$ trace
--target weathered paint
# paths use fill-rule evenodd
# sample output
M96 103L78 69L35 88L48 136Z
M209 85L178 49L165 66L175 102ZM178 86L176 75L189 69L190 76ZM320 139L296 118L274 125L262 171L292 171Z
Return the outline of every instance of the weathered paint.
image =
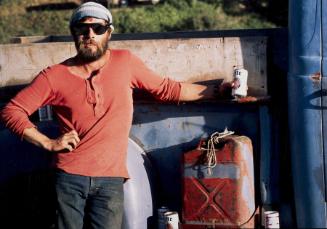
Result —
M183 223L190 224L224 226L245 227L254 227L254 218L252 218L255 211L254 178L253 153L251 140L244 136L229 136L216 146L215 155L218 164L214 168L210 169L206 166L206 161L205 156L207 151L202 149L207 147L205 141L202 141L196 149L186 153L183 156L184 171L183 176Z
M259 106L267 106L257 102L250 104L236 104L232 102L213 102L181 103L177 106L173 104L162 104L136 101L131 136L144 150L150 158L158 172L157 177L159 188L156 199L158 202L174 210L180 210L182 205L180 196L181 190L180 178L181 173L180 169L182 153L194 148L201 137L206 137L208 133L223 130L226 126L237 133L248 136L252 140L254 156L258 158L263 147L266 153L272 153L267 149L271 146L266 142L262 144L262 139L270 130L270 126L261 123L261 116L271 116L270 110L259 116ZM226 34L234 37L243 36L240 40L244 40L244 34L254 36L248 39L257 40L263 36L270 36L270 79L274 80L279 77L273 70L280 69L280 64L286 59L285 50L276 48L285 43L285 35L284 30L276 29L277 30L261 31L213 31L190 34L207 39ZM39 156L33 157L37 152L31 156L24 148L28 146L25 142L14 146L2 145L3 160L1 162L1 178L7 178L15 182L20 183L14 177L19 176L24 172L28 171L30 165L34 165L33 170L39 163ZM176 41L176 34L159 34L161 35L145 34L145 42L162 37L168 37ZM24 216L34 219L38 218L37 212L30 211L26 212L22 209L17 209L16 216ZM26 82L23 77L12 81L9 85L21 84ZM189 33L180 33L178 37L190 37ZM201 77L190 78L190 81L201 81ZM133 34L129 42L134 42L137 35ZM46 47L41 44L28 44L31 46ZM209 72L203 79L208 79L212 77ZM26 225L34 226L36 222L27 222ZM62 49L56 51L65 52L68 48ZM19 186L21 190L25 190L26 186ZM17 74L22 70L17 66ZM255 166L258 173L259 162ZM2 208L6 209L7 205L2 204ZM262 77L267 74L265 68ZM19 63L19 55L15 61ZM32 197L37 199L37 193ZM4 210L5 217L9 215ZM44 183L38 183L41 187ZM41 210L45 209L37 205ZM249 58L244 55L243 59ZM256 63L251 61L250 65ZM244 190L248 190L244 185ZM22 207L25 203L21 202ZM14 47L16 45L8 45ZM261 58L265 61L265 57Z
M181 159L183 153L195 148L198 142L201 137L207 137L209 133L217 131L222 131L226 126L237 133L241 133L251 138L254 148L254 154L259 155L259 147L258 137L260 132L258 126L259 121L257 106L244 105L240 106L234 105L223 105L218 103L203 102L199 103L188 103L177 106L173 104L159 104L155 103L147 104L135 104L134 118L131 133L132 138L140 142L154 164L158 172L158 180L160 180L160 199L164 204L172 209L181 210L181 167Z
M326 18L327 10L327 1L322 1L322 5L321 7L323 12L322 13L321 21L322 31L321 43L322 47L322 60L321 62L322 66L321 70L322 84L322 101L323 123L323 136L324 154L325 152L324 159L324 175L325 195L325 200L327 203L327 170L326 172L327 166L327 158L326 154L327 150L327 139L326 135L327 127L327 114L326 110L327 106L327 101L326 97L327 93L327 16Z
M159 187L154 197L158 207L164 205L173 210L181 210L181 154L195 147L200 138L213 131L222 130L227 126L232 130L250 137L253 142L254 152L258 155L258 125L257 106L243 106L239 107L234 105L223 106L217 103L191 103L176 105L170 104L146 103L148 104L135 104L134 119L130 137L140 145L150 158L158 174L153 174L158 182L155 187ZM50 156L48 152L44 152L39 148L20 140L6 129L0 125L0 150L2 157L0 164L0 173L1 193L0 197L1 203L0 211L2 216L1 228L11 228L3 226L10 222L14 228L21 228L25 226L41 228L52 228L41 225L41 223L53 223L51 212L53 206L48 204L52 194L46 189L48 180L35 181L34 177L30 177L32 172L42 174L42 168L46 168ZM53 137L57 136L56 122L38 122L34 121L42 132ZM29 184L21 183L21 177L31 180ZM32 206L25 203L34 203L35 211L30 210ZM29 221L14 221L18 218L27 219ZM34 193L25 194L27 189L31 189ZM22 206L18 209L14 208L18 205ZM47 202L46 206L41 205Z
M325 171L325 167L324 163L326 151L324 151L324 147L326 127L324 119L325 108L322 107L323 103L323 91L326 86L320 75L322 71L322 38L326 32L322 32L323 27L323 23L327 10L325 1L321 0L290 0L289 33L289 66L288 87L290 143L291 147L294 191L297 225L300 228L327 228L326 216ZM321 7L323 3L325 7Z
M154 40L110 41L110 47L117 48L129 49L143 60L149 67L162 76L168 76L176 80L192 82L216 80L219 79L232 80L234 66L244 66L249 72L248 86L253 88L261 94L267 94L266 51L266 37L234 37L224 38L218 37L216 38L162 39ZM0 86L16 85L30 82L40 70L46 67L60 62L71 56L75 55L75 48L73 42L53 42L49 43L11 44L0 45Z
M314 82L320 83L321 79L321 73L319 72L312 74L310 77L313 81Z
M38 44L30 44L0 45L0 64L2 67L0 73L0 85L1 87L5 86L29 83L42 69L53 64L58 63L75 54L75 50L72 43L68 44L64 43L42 43Z
M225 179L223 178L231 179L235 180L240 178L240 176L241 176L239 167L233 164L219 164L215 166L215 167L211 169L212 174L202 171L208 171L208 167L205 165L201 164L197 165L191 164L185 164L184 167L184 177L189 177L189 178L193 177L206 178L216 178Z

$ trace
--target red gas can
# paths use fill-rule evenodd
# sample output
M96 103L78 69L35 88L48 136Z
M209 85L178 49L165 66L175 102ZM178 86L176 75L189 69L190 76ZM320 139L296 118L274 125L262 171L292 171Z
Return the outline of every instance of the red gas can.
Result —
M207 228L224 227L241 227L254 228L255 199L254 192L254 180L253 153L251 140L245 136L238 136L232 135L222 139L219 143L214 145L214 152L213 156L215 160L214 165L208 164L208 142L204 140L201 141L198 148L183 155L183 207L182 212L183 228Z

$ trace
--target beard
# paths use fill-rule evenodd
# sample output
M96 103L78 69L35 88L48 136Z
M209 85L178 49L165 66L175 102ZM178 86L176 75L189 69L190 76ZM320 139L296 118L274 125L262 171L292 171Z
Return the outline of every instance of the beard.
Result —
M97 43L97 42L91 39L80 40L74 39L75 41L75 45L78 55L79 59L85 62L90 62L98 60L101 57L105 54L107 49L108 49L108 40L106 36L101 42ZM90 44L96 47L96 48L95 52L94 49L90 47L85 46Z

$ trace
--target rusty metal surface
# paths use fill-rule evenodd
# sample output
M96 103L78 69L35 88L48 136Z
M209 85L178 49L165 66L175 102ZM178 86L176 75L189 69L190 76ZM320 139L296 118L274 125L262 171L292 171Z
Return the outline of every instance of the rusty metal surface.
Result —
M248 137L242 136L231 136L225 138L225 142L217 146L215 153L217 164L210 173L206 165L203 160L206 150L203 150L205 142L201 142L199 147L195 150L185 153L183 159L184 167L183 180L183 223L192 224L243 227L254 227L254 221L252 217L255 211L254 179L253 154L251 141Z
M136 104L135 109L131 136L146 152L157 171L156 176L159 188L156 193L156 202L158 207L162 205L167 206L173 210L181 210L181 190L180 169L182 153L194 148L201 137L215 130L222 130L227 126L236 132L249 136L252 140L254 150L258 155L258 129L254 128L258 122L256 111L257 107L245 106L237 107L233 105L225 106L202 104L182 104L178 106L171 104ZM2 203L2 214L6 222L12 222L11 219L18 218L29 219L29 221L23 221L26 228L51 228L42 225L53 222L42 215L48 214L50 206L43 204L48 202L51 195L45 195L43 190L46 180L38 182L32 191L37 190L33 195L21 195L17 198L19 192L25 193L26 189L30 188L29 184L22 183L18 178L32 171L37 171L47 165L49 154L32 145L20 140L6 129L0 125L0 139L2 143L0 149L3 155L0 165L0 178L2 187L9 182L13 182L16 188L7 195L3 195L1 200L9 200ZM40 130L51 137L57 136L57 125L53 122L35 122ZM33 208L39 211L30 210L30 202L34 203ZM2 222L0 228L11 228L9 227L2 227L4 222ZM16 220L13 225L20 224ZM19 209L13 208L19 204ZM0 192L4 191L0 187Z
M180 166L182 153L196 147L200 137L216 130L223 130L226 126L240 134L251 137L254 149L254 155L256 159L261 152L262 143L259 135L269 134L270 128L261 127L257 111L258 102L253 105L246 103L229 104L213 102L198 102L177 105L166 104L140 103L136 104L131 132L132 137L147 152L158 171L158 181L160 185L159 195L157 199L158 203L179 211L181 207ZM8 45L8 49L15 49L15 54L9 59L2 53L6 45L0 45L0 87L4 85L12 85L28 83L39 70L49 65L43 63L43 58L36 57L42 52L53 55L47 51L51 44L55 53L61 53L56 60L49 61L49 63L61 61L76 52L72 42L61 43L58 47L55 43ZM287 59L287 28L283 33L272 31L268 33L259 33L258 30L252 31L245 36L253 36L253 49L260 39L257 34L269 36L268 58L269 58L270 93L275 92L274 99L280 96L280 102L285 101L280 85L286 85L282 79L286 79L286 73L280 71L286 69L284 66ZM38 160L24 152L23 153L13 150L8 150L7 141L3 147L6 151L5 158L0 166L3 171L2 176L16 174L29 168L29 165L38 164ZM227 31L210 31L210 37L222 36L241 36L240 41L245 37L243 31L239 31L231 33ZM24 62L27 58L24 52L18 50L25 49L30 46L37 65L33 68ZM145 41L132 52L140 52L148 40L154 39L152 34L145 34L141 40ZM122 39L131 43L140 44L134 33ZM25 208L15 209L23 216L34 211L24 211ZM289 153L277 144L276 151L281 150L281 155ZM179 40L165 34L160 36L168 40ZM251 60L261 57L255 54L252 59L246 62L255 63ZM284 183L290 184L288 177L283 177ZM180 36L189 38L189 33L182 33ZM195 35L205 40L203 33ZM17 182L20 190L22 190L22 182ZM269 109L266 115L270 117L271 113ZM4 94L0 90L0 100ZM279 105L276 112L281 113ZM290 214L281 214L285 218ZM24 165L15 166L16 162ZM288 163L285 171L289 172ZM275 189L280 189L279 182ZM285 192L292 194L288 188ZM24 64L26 71L20 66ZM263 64L266 57L262 56ZM13 69L8 70L7 64ZM276 147L275 141L270 142ZM3 205L4 211L9 211ZM266 69L262 74L266 76ZM17 147L23 142L18 142ZM134 38L133 42L128 38ZM110 43L114 48L114 42ZM222 52L216 55L222 56ZM155 60L158 56L152 56ZM260 174L256 171L256 177ZM258 186L255 193L258 194ZM28 225L34 225L31 221ZM270 159L263 157L266 161ZM259 166L255 164L256 170ZM281 137L286 136L285 132ZM45 55L45 59L50 58ZM311 79L309 84L313 84ZM3 74L5 68L6 74Z
M326 228L327 224L326 211L327 211L326 202L327 198L326 193L326 127L326 107L324 102L326 93L326 83L324 75L325 70L324 61L326 41L324 35L326 35L326 11L327 13L326 1L322 0L290 0L289 5L289 66L287 87L288 97L288 121L289 137L291 168L292 170L294 207L296 214L296 222L298 228Z
M176 80L181 81L195 82L216 80L220 79L231 80L233 73L233 66L244 66L249 72L249 76L248 83L249 87L254 88L262 94L266 94L267 90L266 41L266 37L220 37L218 38L200 38L178 39L136 40L114 41L110 41L110 48L120 48L129 49L144 60L147 65L156 72L164 76L168 76ZM73 42L51 42L47 43L13 44L0 45L0 87L12 85L23 84L29 83L39 71L48 66L62 61L71 56L75 55L75 48Z

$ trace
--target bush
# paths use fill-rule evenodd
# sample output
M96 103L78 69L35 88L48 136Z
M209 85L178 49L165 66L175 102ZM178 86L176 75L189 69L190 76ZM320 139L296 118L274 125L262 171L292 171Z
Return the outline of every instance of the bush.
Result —
M120 33L162 32L170 31L193 30L206 30L246 28L260 28L275 27L275 25L265 20L258 15L253 13L249 14L229 15L221 4L224 0L167 0L163 3L153 6L148 6L128 8L121 8L112 10L114 20L115 32ZM68 24L72 10L57 10L25 12L26 3L32 0L24 0L20 1L16 0L11 1L7 0L2 0L0 10L0 43L7 43L13 36L69 34ZM22 1L25 5L17 3ZM43 0L33 0L41 2Z
M69 34L68 24L69 22L70 12L64 11L46 11L42 12L33 12L20 15L6 16L1 18L0 23L0 43L2 42L4 43L9 42L10 38L16 36L24 36L41 35L64 34Z
M114 15L115 20L114 23L118 31L122 33L145 32L159 32L185 30L205 30L217 28L217 13L215 8L208 4L195 1L177 1L171 0L160 6L140 8L131 10L121 11Z
M183 22L182 26L180 27L184 30L204 30L217 29L218 27L218 23L217 10L209 5L199 2L193 4L193 7L188 9L187 15L189 15Z
M178 9L168 4L165 4L156 8L150 7L140 8L118 12L118 13L113 15L115 27L116 27L118 32L123 33L148 32L161 32L168 31L179 30L181 23L186 16L186 12L178 10Z

